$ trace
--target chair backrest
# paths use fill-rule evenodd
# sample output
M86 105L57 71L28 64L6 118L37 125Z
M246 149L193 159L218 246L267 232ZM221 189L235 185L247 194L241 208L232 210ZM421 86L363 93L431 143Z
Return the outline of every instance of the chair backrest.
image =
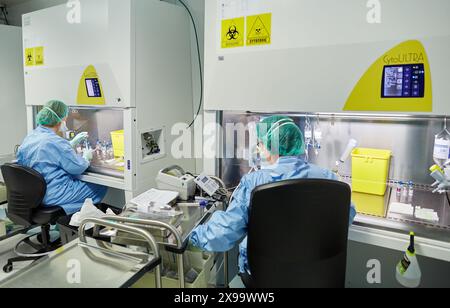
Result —
M251 274L251 287L258 288L325 287L336 288L345 287L345 280L349 221L351 198L351 189L347 184L335 181L325 180L307 179L283 181L261 186L253 190L250 206L248 229L248 257Z
M6 164L1 166L1 170L7 190L7 199L8 205L7 216L13 223L27 227L32 225L32 220L33 210L41 205L46 193L47 186L44 177L33 169L14 164Z

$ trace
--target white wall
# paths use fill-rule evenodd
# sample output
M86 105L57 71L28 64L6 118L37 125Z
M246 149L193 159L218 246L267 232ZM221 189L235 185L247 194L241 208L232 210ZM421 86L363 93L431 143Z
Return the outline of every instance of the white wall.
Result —
M67 2L67 0L31 0L24 3L9 7L8 9L9 15L9 20L12 25L21 26L22 20L22 15L27 13L57 5L63 4ZM203 64L204 38L204 24L205 0L184 0L185 2L190 8L198 28L199 39L202 62ZM192 64L194 104L194 111L196 112L198 108L200 96L200 86L199 71L194 31L191 27L192 57ZM197 129L195 138L202 147L203 132L202 134L202 125L196 125ZM198 172L202 170L202 160L197 160L197 170ZM168 2L181 5L177 0L164 0Z
M24 93L24 87L22 61L22 40L21 29L16 27L0 25L0 156L13 154L15 145L20 144L26 134L26 113ZM7 44L2 43L7 41Z
M197 25L198 34L203 75L204 77L204 56L205 10L205 0L187 0L187 4L191 9L194 18ZM198 61L197 51L195 41L194 29L191 26L192 58L193 88L194 108L194 112L197 112L200 98L200 85ZM195 126L195 132L194 136L196 148L200 148L201 151L203 147L203 121L198 121ZM196 173L202 173L204 170L203 159L197 159L196 164ZM201 110L201 116L203 113L203 107Z

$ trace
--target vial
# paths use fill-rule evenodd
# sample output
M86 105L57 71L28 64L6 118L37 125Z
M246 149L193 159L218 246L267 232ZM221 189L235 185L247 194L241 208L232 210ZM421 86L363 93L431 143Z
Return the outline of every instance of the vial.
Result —
M400 181L398 181L397 184L396 192L397 196L401 196L402 191L402 187L403 183Z
M412 181L409 181L409 196L412 196L414 193L414 186Z

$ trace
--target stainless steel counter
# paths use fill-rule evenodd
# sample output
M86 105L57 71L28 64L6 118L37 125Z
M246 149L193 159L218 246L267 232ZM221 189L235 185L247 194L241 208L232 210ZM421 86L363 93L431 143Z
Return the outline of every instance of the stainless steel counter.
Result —
M382 230L399 232L407 234L411 231L415 232L417 236L445 242L450 242L450 206L445 196L446 195L434 194L431 192L431 188L423 186L416 186L414 190L414 194L412 198L404 199L396 194L396 187L390 186L385 197L382 198L385 202L384 207L386 214L383 216L370 215L359 213L355 221L355 225L370 227L374 227ZM439 221L434 222L415 217L415 212L418 207L422 208L431 209L438 213ZM410 204L414 209L413 215L405 214L401 214L393 212L391 207L394 202L399 202L405 204ZM358 209L358 204L355 205Z
M106 176L108 176L120 179L124 179L124 162L113 160L109 163L105 161L101 160L100 160L96 157L94 157L89 168L88 167L87 173L94 173Z
M119 179L124 179L124 173L123 171L112 168L110 168L102 166L90 166L87 171L87 173L103 175L104 176L108 176Z
M421 186L414 187L414 194L412 198L407 197L403 198L397 195L395 185L389 186L385 196L368 196L366 200L371 200L372 204L367 208L367 204L356 204L356 208L361 207L366 211L368 209L376 213L371 215L359 213L350 229L349 238L352 241L404 252L409 244L409 232L413 231L416 235L416 248L418 255L431 258L450 262L450 206L447 201L445 195L433 194L429 187ZM431 209L437 212L439 216L439 221L434 222L421 219L414 217L417 207ZM412 213L408 214L399 214L392 211L392 204L396 202L400 202L404 204L410 204L414 209ZM376 215L380 213L384 213L381 215Z
M87 244L83 243L78 240L72 242L26 268L16 274L11 276L0 284L0 288L108 288L127 287L130 281L135 281L137 277L142 277L149 269L146 267L153 262L152 256L147 254L132 252L121 247L103 242L87 238ZM72 272L74 276L69 276Z

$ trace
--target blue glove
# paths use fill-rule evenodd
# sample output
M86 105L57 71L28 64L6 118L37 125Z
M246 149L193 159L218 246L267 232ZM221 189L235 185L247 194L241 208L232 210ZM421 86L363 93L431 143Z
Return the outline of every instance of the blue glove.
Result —
M88 134L87 132L83 132L74 137L74 139L70 141L71 146L74 148L83 142L88 139Z

